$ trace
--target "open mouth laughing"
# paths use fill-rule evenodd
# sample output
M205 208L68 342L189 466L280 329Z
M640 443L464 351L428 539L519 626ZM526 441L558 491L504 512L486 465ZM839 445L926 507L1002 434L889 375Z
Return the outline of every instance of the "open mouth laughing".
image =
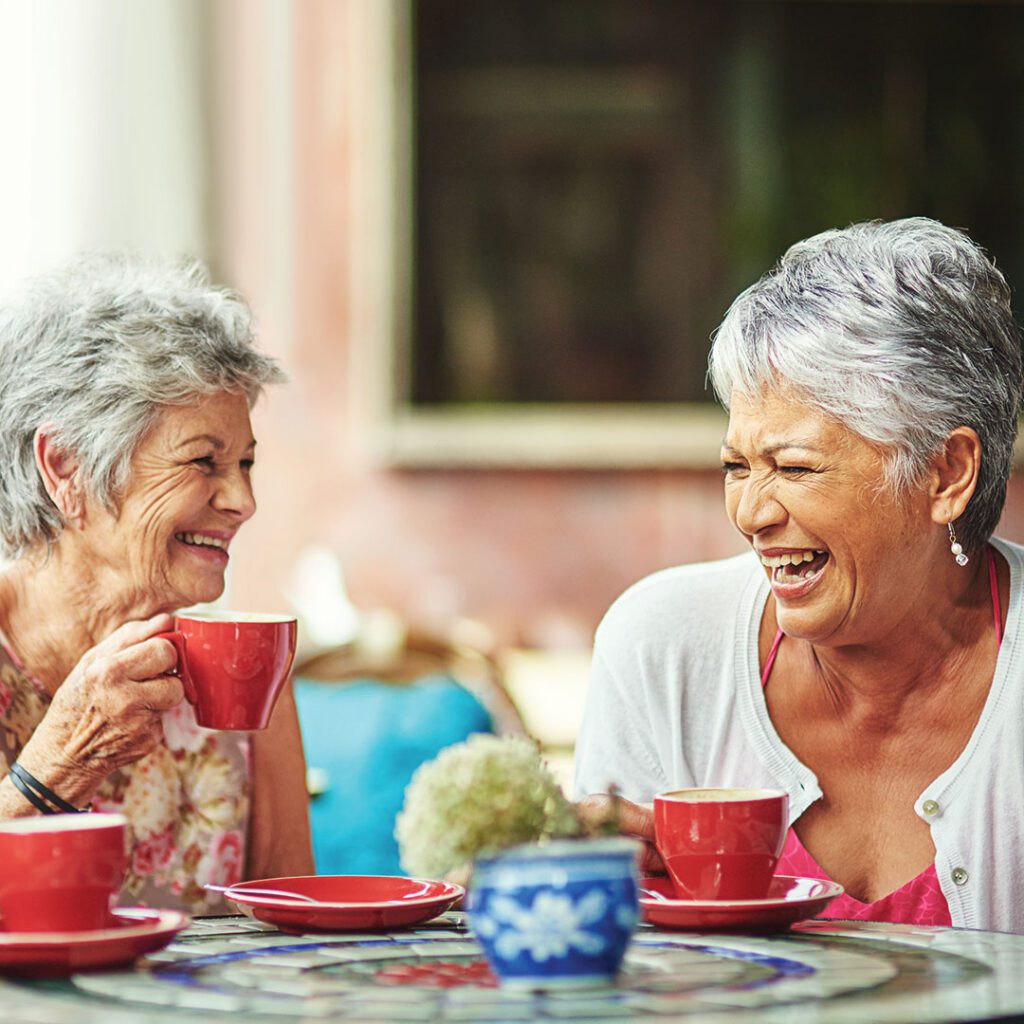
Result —
M771 581L773 589L778 593L787 596L797 596L809 590L820 578L829 559L829 552L819 549L771 549L759 554L761 564L771 570Z

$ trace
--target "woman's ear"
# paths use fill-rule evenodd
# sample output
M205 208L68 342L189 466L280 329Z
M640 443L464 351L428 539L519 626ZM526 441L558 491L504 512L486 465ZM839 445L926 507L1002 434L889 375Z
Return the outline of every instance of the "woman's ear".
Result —
M34 451L37 468L46 491L66 524L80 523L84 516L84 503L77 461L55 439L53 426L45 425L37 429L34 438Z
M975 430L965 425L953 430L947 438L944 449L933 461L930 479L930 493L932 520L941 525L954 521L962 515L976 489L981 460L981 442Z

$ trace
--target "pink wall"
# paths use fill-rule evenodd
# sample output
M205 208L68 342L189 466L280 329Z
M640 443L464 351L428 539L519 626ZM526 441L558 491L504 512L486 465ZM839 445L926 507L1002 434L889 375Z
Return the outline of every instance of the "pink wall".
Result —
M232 48L220 65L223 135L219 202L222 246L218 271L248 294L261 317L263 345L286 361L293 384L270 395L257 410L259 513L239 538L233 565L233 599L240 608L286 608L283 592L295 557L309 543L325 543L339 555L352 597L361 606L387 606L428 627L465 615L490 624L502 642L542 646L585 646L604 609L627 584L661 566L728 555L744 548L723 514L719 472L388 471L374 467L362 454L350 324L344 283L348 273L346 182L355 154L347 143L349 118L358 115L360 97L351 95L344 59L353 7L344 0L307 0L294 6L294 158L288 165L294 181L287 302L281 304L280 241L268 232L266 198L274 188L265 159L267 82L261 74L267 41L252 18L235 18L230 4L220 6L227 32L247 24L246 36L231 35ZM1024 481L1014 479L1002 535L1024 541Z

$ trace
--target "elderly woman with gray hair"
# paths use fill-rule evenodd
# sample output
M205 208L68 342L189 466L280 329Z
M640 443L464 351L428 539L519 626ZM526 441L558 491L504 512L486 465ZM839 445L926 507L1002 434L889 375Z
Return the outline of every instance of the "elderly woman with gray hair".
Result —
M687 787L769 787L789 792L791 829L777 872L837 880L847 892L825 910L828 916L1024 931L1024 623L1021 612L1024 548L992 537L1004 504L1022 392L1021 340L1003 275L967 236L931 220L916 218L828 231L793 246L773 270L736 299L713 340L710 378L730 417L722 454L727 515L754 552L720 562L667 569L633 586L613 605L597 632L592 680L578 750L576 789L580 797L617 785L626 799L625 829L650 840L652 794Z
M175 647L155 635L172 627L171 611L220 596L234 536L255 511L251 476L255 445L248 413L264 386L285 379L276 362L254 349L250 311L238 296L210 285L201 267L163 267L118 257L87 257L33 284L0 314L0 537L8 562L0 578L0 819L39 813L24 784L39 784L62 806L122 812L130 819L132 846L126 893L133 901L210 912L221 900L202 887L252 877L312 873L301 744L293 699L285 693L267 730L253 735L200 729L174 675Z

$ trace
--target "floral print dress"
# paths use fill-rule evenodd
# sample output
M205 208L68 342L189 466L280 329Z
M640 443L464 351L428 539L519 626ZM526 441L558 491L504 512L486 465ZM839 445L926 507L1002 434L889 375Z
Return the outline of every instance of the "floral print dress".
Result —
M228 912L223 898L202 888L207 883L228 885L241 880L245 862L249 813L250 763L248 738L242 733L207 730L196 724L191 705L184 701L163 716L164 741L150 754L108 776L90 803L94 811L123 813L129 821L130 860L120 904L183 909L195 915ZM46 713L51 701L5 645L0 647L0 779L4 776Z

